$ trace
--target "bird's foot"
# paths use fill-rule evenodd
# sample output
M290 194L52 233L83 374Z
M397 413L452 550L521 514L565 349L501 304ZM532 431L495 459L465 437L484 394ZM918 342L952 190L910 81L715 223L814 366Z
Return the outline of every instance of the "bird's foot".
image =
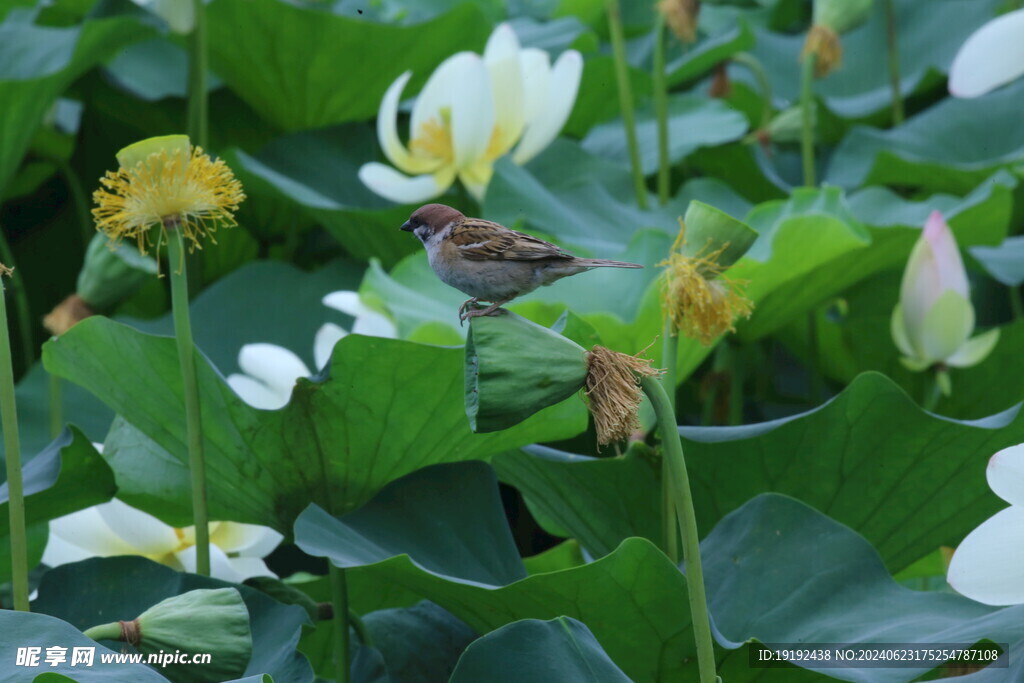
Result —
M503 304L507 303L510 299L495 302L484 308L476 308L465 311L461 319L464 320L475 317L488 316L496 316L506 313L505 309L500 308Z
M478 303L478 299L474 297L467 300L459 307L458 312L460 323L460 328L465 320L470 317L469 312L474 309L470 308Z

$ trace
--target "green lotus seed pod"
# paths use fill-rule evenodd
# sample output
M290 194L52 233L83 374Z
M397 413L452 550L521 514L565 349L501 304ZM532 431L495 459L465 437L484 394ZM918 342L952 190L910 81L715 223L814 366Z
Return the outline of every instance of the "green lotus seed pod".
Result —
M103 310L111 308L130 296L150 277L158 271L158 265L154 259L142 255L133 245L122 243L112 247L109 239L102 233L97 233L88 246L83 266L78 277L76 292L90 307L96 310Z
M465 349L465 396L467 413L473 432L489 432L504 429L520 422L542 409L564 400L583 388L587 375L586 350L566 337L514 314L508 312L498 316L472 318Z
M154 656L149 662L178 683L210 683L238 678L244 673L252 654L252 642L248 611L240 594L235 588L193 590L164 600L149 608L135 620L110 623L88 629L83 634L94 639L113 639L128 642L143 654ZM193 663L193 656L209 654L209 662Z
M870 15L873 0L814 0L813 19L814 24L826 26L841 35L855 28L866 21Z

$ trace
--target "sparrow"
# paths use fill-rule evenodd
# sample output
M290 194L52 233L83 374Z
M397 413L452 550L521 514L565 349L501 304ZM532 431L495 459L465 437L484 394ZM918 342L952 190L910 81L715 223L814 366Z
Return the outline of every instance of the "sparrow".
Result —
M512 230L492 221L467 217L454 208L433 202L418 208L402 226L401 230L412 232L425 245L430 265L441 280L471 297L459 307L460 322L473 317L497 315L500 307L515 298L567 276L578 274L597 267L644 268L639 264L609 260L577 257L555 245L524 233ZM475 307L481 301L491 303L483 308Z

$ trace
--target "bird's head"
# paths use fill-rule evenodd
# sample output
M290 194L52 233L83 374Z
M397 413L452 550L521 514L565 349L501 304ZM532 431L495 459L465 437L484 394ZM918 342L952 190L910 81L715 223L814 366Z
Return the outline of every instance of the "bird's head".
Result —
M442 204L435 203L422 206L413 212L408 220L401 226L401 230L412 232L424 243L434 235L439 233L452 222L464 218L463 214L454 208Z

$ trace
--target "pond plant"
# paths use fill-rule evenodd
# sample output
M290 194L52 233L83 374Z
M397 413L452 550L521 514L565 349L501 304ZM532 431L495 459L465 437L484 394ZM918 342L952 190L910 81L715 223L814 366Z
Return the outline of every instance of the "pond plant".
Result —
M734 682L963 680L968 683L1024 680L1024 315L1022 6L1011 0L371 0L367 2L300 0L0 1L0 413L4 466L0 481L0 680L19 681L274 683Z

